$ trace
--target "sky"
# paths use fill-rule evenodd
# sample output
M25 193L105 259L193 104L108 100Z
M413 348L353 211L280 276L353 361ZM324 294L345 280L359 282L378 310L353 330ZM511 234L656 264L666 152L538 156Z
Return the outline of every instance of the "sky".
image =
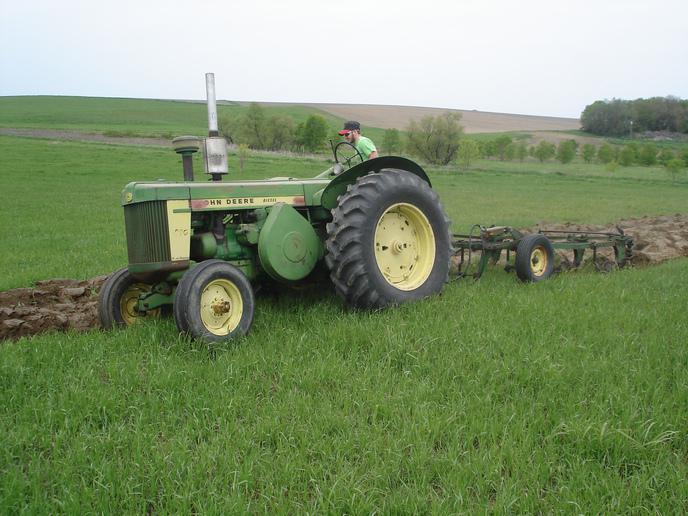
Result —
M576 118L593 100L674 95L688 99L688 0L627 0L531 1L481 0L365 1L293 0L153 1L0 0L0 95L63 95L204 100L206 71L215 73L217 99L266 102L311 102L421 106Z

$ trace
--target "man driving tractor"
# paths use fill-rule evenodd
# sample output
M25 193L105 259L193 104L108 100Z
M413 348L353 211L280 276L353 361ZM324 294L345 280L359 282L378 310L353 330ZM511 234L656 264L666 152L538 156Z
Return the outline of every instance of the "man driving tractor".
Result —
M372 140L360 134L361 132L360 123L356 121L347 121L344 125L343 130L339 131L339 135L344 136L347 142L354 146L362 156L364 160L372 159L378 157L378 152Z

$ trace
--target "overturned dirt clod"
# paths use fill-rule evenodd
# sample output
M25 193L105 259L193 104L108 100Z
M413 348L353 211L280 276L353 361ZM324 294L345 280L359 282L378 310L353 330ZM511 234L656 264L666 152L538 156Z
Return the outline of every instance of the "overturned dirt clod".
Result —
M0 293L0 339L17 339L21 337L55 330L66 331L71 329L81 331L99 327L97 312L97 293L107 276L99 276L91 279L81 281L69 279L50 279L37 282L34 288L20 288Z
M16 339L49 331L85 330L99 328L97 309L98 290L108 276L99 276L88 280L52 279L37 282L33 288L20 288L0 293L0 339ZM634 244L631 263L635 265L657 264L670 259L688 256L688 215L672 215L674 216L645 217L620 221L616 224L596 225L542 223L523 231L532 232L540 230L602 232L612 232L619 228L634 239ZM563 269L570 259L564 251L559 251ZM600 251L601 258L610 261L610 250Z

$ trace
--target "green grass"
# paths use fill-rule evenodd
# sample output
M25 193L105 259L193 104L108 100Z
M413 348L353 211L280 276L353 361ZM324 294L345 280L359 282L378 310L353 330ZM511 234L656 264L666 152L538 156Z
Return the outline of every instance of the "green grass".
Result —
M179 337L172 320L155 321L121 331L54 334L0 344L0 513L165 512L397 513L402 512L682 513L688 511L688 386L687 259L605 275L588 272L560 275L540 284L524 285L502 270L489 270L480 281L451 282L441 296L379 313L349 313L329 290L259 294L254 327L247 338L212 350ZM0 137L5 166L0 181L3 193L0 291L55 276L83 278L111 271L127 262L119 191L130 180L181 177L181 164L172 150ZM530 164L510 166L485 161L469 172L431 168L430 175L458 231L475 222L529 225L542 220L598 223L636 216L685 212L688 189L653 170L604 172L603 168ZM325 161L254 155L240 174L235 156L231 156L232 179L278 176L312 176L326 168Z
M24 96L20 97L0 97L0 127L84 131L112 136L172 138L176 136L190 134L201 136L207 134L207 109L205 103L161 100L84 97L48 96ZM312 114L323 116L332 130L341 128L343 120L318 109L295 105L272 105L265 107L267 114L278 114L290 116L297 124L304 121ZM239 116L248 109L248 105L235 103L229 105L221 103L218 107L218 116ZM365 127L363 133L382 143L383 129Z

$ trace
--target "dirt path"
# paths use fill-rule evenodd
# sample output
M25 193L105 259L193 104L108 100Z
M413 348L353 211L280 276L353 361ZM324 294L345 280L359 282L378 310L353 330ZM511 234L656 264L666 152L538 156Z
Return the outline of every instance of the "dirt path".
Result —
M48 331L60 331L73 330L82 331L99 327L97 312L97 294L107 276L99 276L88 280L50 279L38 282L32 287L0 292L0 339L15 339ZM615 231L617 226L634 239L632 265L656 264L670 259L688 256L688 215L673 216L647 217L625 220L609 225L589 225L544 223L524 231L550 230L571 231ZM563 260L571 260L562 251Z
M81 141L87 141L112 144L153 146L170 148L170 140L161 138L135 137L124 137L106 136L101 134L62 130L32 129L0 128L0 135L40 138L60 140Z

